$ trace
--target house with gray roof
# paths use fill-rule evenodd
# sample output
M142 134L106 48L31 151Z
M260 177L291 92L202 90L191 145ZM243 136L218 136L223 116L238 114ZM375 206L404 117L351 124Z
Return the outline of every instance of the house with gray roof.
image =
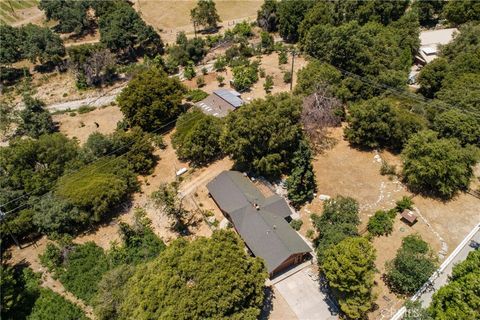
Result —
M247 177L238 171L224 171L206 185L210 194L216 203L233 225L253 255L264 259L267 269L271 277L288 268L303 261L309 256L310 248L294 229L284 220L293 213L284 199L275 194L266 198Z
M241 98L239 93L232 89L220 89L213 91L213 93L204 99L195 104L205 113L218 117L224 117L231 111L235 110L245 103Z

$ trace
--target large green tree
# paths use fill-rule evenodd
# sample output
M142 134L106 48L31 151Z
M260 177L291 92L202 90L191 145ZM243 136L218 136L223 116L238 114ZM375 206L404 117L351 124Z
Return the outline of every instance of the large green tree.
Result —
M306 141L302 140L297 151L293 155L292 163L291 164L292 170L287 180L287 185L288 197L289 199L295 207L299 207L308 201L310 201L314 198L314 194L316 190L316 186L315 175L313 171L312 160L312 153L310 147Z
M449 65L447 60L443 58L437 58L430 63L423 67L419 73L417 81L420 86L420 92L426 97L430 98L434 98L436 93L441 89L443 80L444 80L447 74L449 69Z
M480 109L480 73L465 73L448 81L444 81L441 89L436 94L437 98L445 102L449 105L453 107L472 112L478 112Z
M220 119L210 115L206 115L200 110L196 108L192 112L188 112L179 117L176 126L176 130L172 137L172 143L177 152L178 156L182 159L186 159L199 166L207 164L221 155L220 138L222 131L222 123Z
M115 205L119 205L137 186L136 178L132 171L128 168L128 164L126 160L122 158L107 157L83 167L79 170L65 175L60 178L57 183L55 193L56 196L89 213L90 219L94 221L100 221Z
M211 238L199 238L191 242L181 239L175 241L153 262L138 267L135 273L124 288L126 294L122 304L119 319L145 318L170 318L181 319L206 318L256 319L260 314L264 296L264 282L267 275L263 266L259 259L249 257L245 254L242 241L232 231L216 231Z
M375 266L376 252L372 245L367 239L360 237L345 238L339 243L326 251L324 261L322 267L330 286L334 291L339 303L341 309L349 318L356 319L364 317L371 308L373 304L372 290L374 283Z
M288 42L296 42L299 37L299 32L298 30L301 23L307 10L313 5L313 1L303 0L294 1L286 0L281 0L278 4L277 14L278 16L278 30L283 39Z
M366 98L384 91L385 86L401 89L405 86L408 69L412 62L413 57L412 53L416 50L416 42L408 39L418 38L418 29L407 23L392 27L386 27L378 23L371 22L361 26L356 20L337 27L325 24L316 25L309 29L302 42L304 50L313 57L337 67L348 80L345 84L354 92L354 99Z
M404 294L413 294L427 281L436 269L436 259L434 254L428 244L418 235L411 235L403 238L401 247L397 252L396 257L391 261L387 262L386 267L386 275L387 283L391 290L397 293Z
M474 114L466 113L456 109L452 109L445 112L438 114L434 119L432 128L438 132L441 138L457 138L463 146L470 144L480 146L480 117L476 117Z
M33 138L37 138L44 134L48 134L53 133L56 129L56 127L49 112L45 108L45 103L26 94L23 99L25 105L24 109L19 112L20 121L18 129L19 133L29 136Z
M278 2L275 0L265 0L261 7L257 12L257 24L263 29L268 32L273 32L277 31L278 17L277 11L278 9Z
M216 9L215 2L212 0L199 0L196 7L192 9L190 14L194 25L200 25L208 29L213 29L217 28L217 23L221 21Z
M82 150L83 154L87 161L92 161L107 156L122 156L127 160L128 166L133 172L144 174L149 173L155 165L158 159L154 154L153 139L153 135L143 132L139 127L135 127L128 131L118 130L108 136L97 132L91 134L88 138Z
M322 264L325 257L326 250L331 247L337 244L346 238L357 236L358 234L357 226L360 222L358 215L359 205L355 199L348 197L339 196L325 201L323 207L323 212L321 216L316 215L312 215L312 223L319 233L319 235L315 242L317 255L320 265Z
M127 2L120 1L99 18L99 26L101 41L108 49L126 59L132 59L139 55L153 56L163 53L163 43L160 37L153 28L145 23L138 14Z
M454 266L449 283L441 288L433 295L430 307L427 309L429 314L436 320L447 319L454 319L463 320L480 318L480 250L474 250L468 254L467 259Z
M301 101L295 97L284 93L273 96L269 96L265 99L257 99L233 112L229 113L222 136L222 148L226 154L230 154L237 166L242 167L247 170L271 177L277 177L289 168L289 160L297 149L298 144L302 136L300 127L298 123L300 112Z
M0 26L0 43L2 44L0 47L0 64L5 65L11 64L19 61L22 57L22 41L20 31L19 29L2 23Z
M67 163L75 158L78 154L78 147L75 141L70 140L60 133L56 133L51 135L43 135L38 140L24 139L17 139L10 141L9 147L0 149L0 170L2 173L0 176L0 186L14 190L18 190L36 195L40 195L50 190L53 186L55 182L64 172Z
M463 148L457 139L439 139L436 132L427 130L418 133L412 136L406 145L402 153L403 164L403 174L405 181L412 189L426 193L436 195L445 198L450 198L458 191L467 188L473 174L472 167L475 163L479 152L471 147Z
M181 102L186 90L177 78L169 78L165 72L155 67L141 72L135 76L117 98L120 108L130 126L138 126L147 131L151 131L158 130L176 118L181 112Z
M455 1L447 1L443 9L443 14L447 20L451 22L456 25L465 23L471 21L480 21L480 2L473 0L457 0Z
M65 49L62 41L58 34L53 33L50 29L31 24L21 27L22 47L23 57L30 60L33 63L59 62L61 58L65 55Z
M321 62L316 59L312 59L307 65L298 71L297 77L297 81L294 92L296 94L309 95L316 91L320 87L325 88L327 92L333 95L341 94L340 90L342 78L342 73L329 64Z
M401 150L403 146L411 135L425 128L427 122L419 115L413 113L406 108L409 106L403 106L401 101L396 100L392 98L374 98L352 105L349 109L349 114L347 118L348 126L345 130L345 135L349 142L355 145L371 148L386 147L397 151Z
M77 0L73 1L65 0L41 0L39 4L39 8L44 11L48 20L57 20L59 24L55 27L59 32L66 33L73 32L77 34L80 34L86 31L92 27L93 19L86 13L90 6L88 0Z

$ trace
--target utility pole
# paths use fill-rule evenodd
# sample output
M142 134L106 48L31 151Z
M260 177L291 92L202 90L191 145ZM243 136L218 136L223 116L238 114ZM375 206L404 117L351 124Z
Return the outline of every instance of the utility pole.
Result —
M291 74L290 88L290 92L292 91L293 83L294 67L294 63L296 52L294 47L291 52L292 56Z
M6 220L4 221L5 216L6 214L2 211L0 209L0 222L3 222L7 230L7 231L10 235L13 240L19 249L23 249L22 248L16 237L13 234Z

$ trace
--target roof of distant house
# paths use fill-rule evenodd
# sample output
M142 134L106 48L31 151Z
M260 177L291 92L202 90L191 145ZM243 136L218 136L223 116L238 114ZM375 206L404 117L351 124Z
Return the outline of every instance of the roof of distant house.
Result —
M196 104L204 113L212 115L218 117L222 117L226 116L229 112L234 110L244 104L244 101L240 98L240 94L235 90L223 89L216 90L210 95L201 101Z
M450 29L430 30L421 32L419 37L420 41L420 48L419 53L416 58L421 61L423 64L428 63L435 59L437 55L440 45L445 45L449 43L453 38L455 33L459 30L455 28L448 28Z
M276 194L267 198L262 194L248 178L238 171L224 171L206 185L208 190L220 208L229 215L236 229L246 244L255 256L259 256L265 260L268 271L272 272L293 254L311 252L310 248L305 242L290 226L285 220L292 212L285 200Z

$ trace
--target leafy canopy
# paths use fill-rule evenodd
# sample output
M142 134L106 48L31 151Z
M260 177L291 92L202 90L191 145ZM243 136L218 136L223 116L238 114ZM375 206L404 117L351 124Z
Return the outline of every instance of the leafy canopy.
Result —
M461 320L476 319L480 317L480 300L479 296L480 280L480 250L474 250L469 253L466 259L453 267L452 275L449 283L438 290L433 296L431 304L427 311L435 319L457 319Z
M297 98L284 93L279 95L269 96L265 99L257 99L248 104L243 106L235 112L231 112L226 118L226 122L222 137L222 148L226 154L229 154L238 166L257 173L272 177L277 177L290 167L290 160L296 150L302 136L299 124L300 108L301 101Z
M292 170L287 180L287 184L288 198L295 207L298 207L313 199L316 186L315 175L313 171L312 160L312 153L310 147L306 141L302 140L299 145L298 150L294 153L291 166L292 166Z
M374 281L376 252L372 245L367 239L360 237L351 237L345 239L325 252L325 258L322 267L330 286L334 291L340 305L341 310L350 318L356 319L365 316L372 306L373 302L372 289Z
M323 212L321 216L316 215L312 215L312 223L319 233L319 235L315 242L317 255L320 265L322 264L325 257L325 253L327 249L337 244L346 238L353 237L358 235L357 226L360 222L358 215L359 205L355 199L348 197L339 196L325 201L323 207Z
M167 247L157 259L150 263L138 267L135 273L125 286L126 294L121 307L120 319L143 318L173 318L177 319L208 318L254 319L259 316L263 301L264 280L267 276L264 267L258 258L251 258L245 254L242 241L232 232L228 231L216 231L211 238L199 238L191 242L181 239L177 240Z
M195 165L201 166L209 163L219 157L222 153L220 145L220 138L222 131L222 124L221 120L213 116L204 114L200 109L197 108L180 116L176 125L176 130L172 137L172 143L177 152L178 158L189 160Z
M208 29L213 29L217 28L217 23L221 21L216 9L215 2L212 0L199 0L196 7L192 9L190 14L192 21L195 25L200 25Z
M426 121L420 116L408 110L408 106L403 106L401 101L397 101L392 98L374 98L352 105L349 109L349 114L347 118L348 126L345 130L345 135L349 142L355 145L370 148L386 147L397 151L401 150L403 146L408 140L410 136L426 127Z
M439 139L437 133L432 131L422 131L412 136L406 145L402 153L403 165L403 175L406 182L412 189L446 198L450 198L458 191L467 188L473 174L472 167L475 163L479 152L472 147L463 148L457 139Z
M103 158L91 164L83 167L78 171L64 175L57 182L55 193L56 196L89 213L90 219L94 221L100 221L106 213L110 211L114 205L119 205L137 186L136 176L128 169L128 164L124 158Z
M117 99L119 106L130 126L138 126L147 132L157 130L177 117L181 112L181 102L186 90L177 78L169 78L165 72L157 68L151 68L151 69L143 71L136 75L122 91Z
M429 278L437 268L435 256L428 244L422 240L420 236L415 234L405 237L402 241L402 246L397 252L396 257L391 261L387 262L386 266L387 270L386 274L387 284L393 291L402 294L412 294L418 290Z

